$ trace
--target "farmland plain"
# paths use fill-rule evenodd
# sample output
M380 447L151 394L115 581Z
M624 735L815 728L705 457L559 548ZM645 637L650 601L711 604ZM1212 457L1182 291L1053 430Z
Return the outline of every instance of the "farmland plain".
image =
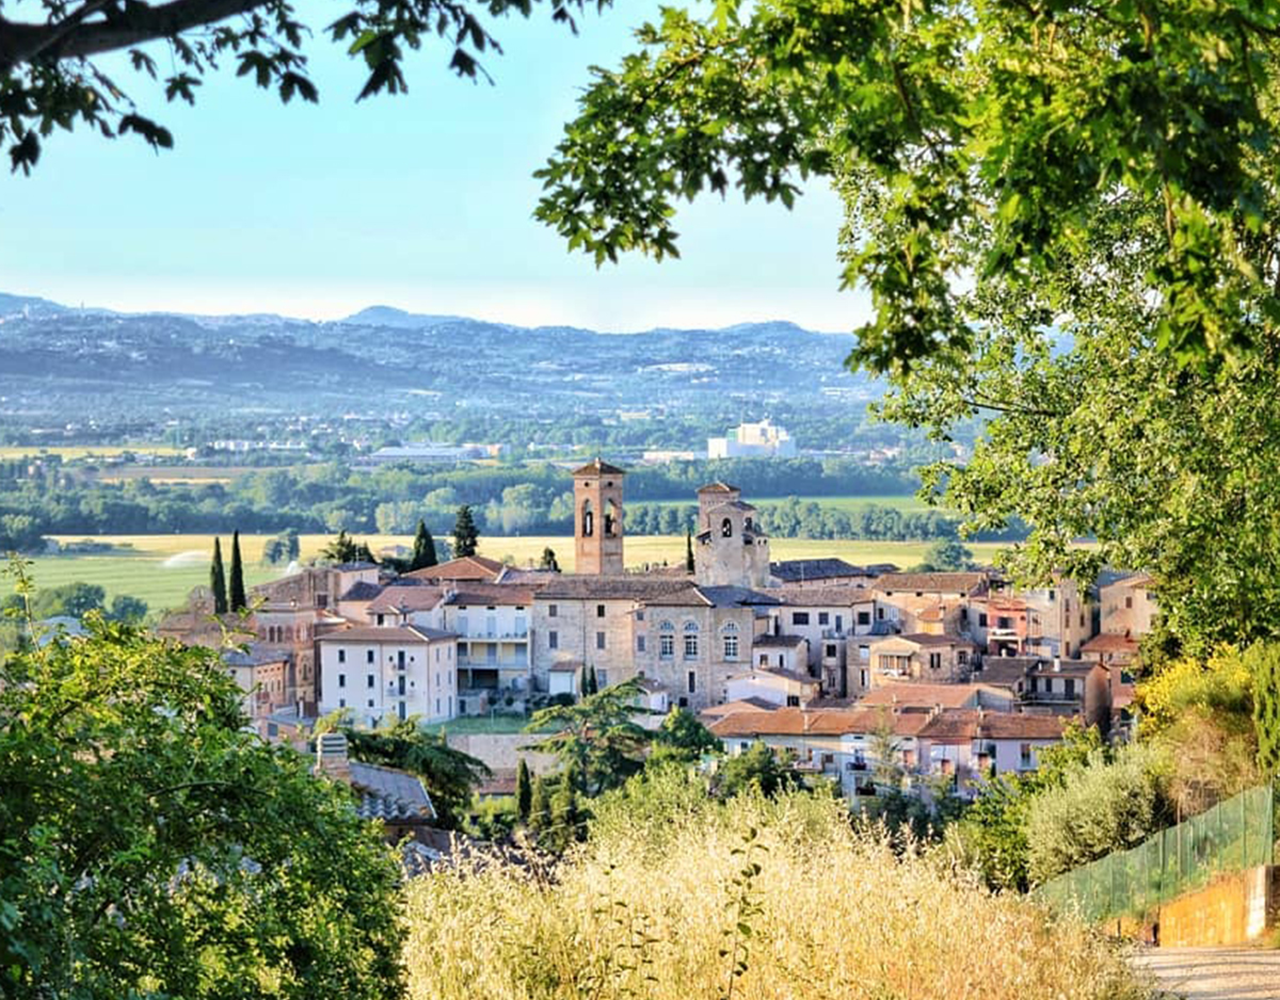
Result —
M111 553L38 556L31 559L36 585L49 588L74 581L103 586L108 600L119 593L145 599L153 610L179 606L193 587L207 583L214 536L201 534L95 536L91 541L112 545ZM886 542L846 540L778 539L770 543L773 559L837 557L856 564L893 563L906 568L919 562L928 546L927 542ZM566 536L526 536L522 537L481 537L480 554L522 566L538 560L546 547L552 548L563 571L573 571L573 538ZM684 536L636 536L626 539L626 559L630 567L677 565L685 560ZM245 535L241 541L249 586L283 576L286 567L261 565L263 546L270 536ZM314 558L331 539L330 535L302 535L300 539L302 561ZM376 552L387 546L411 545L409 536L369 535L360 537ZM990 542L970 545L978 561L990 561L1001 546ZM222 536L224 556L229 561L230 536ZM0 597L8 595L12 584L0 581ZM74 536L61 536L56 539L64 543L84 540Z

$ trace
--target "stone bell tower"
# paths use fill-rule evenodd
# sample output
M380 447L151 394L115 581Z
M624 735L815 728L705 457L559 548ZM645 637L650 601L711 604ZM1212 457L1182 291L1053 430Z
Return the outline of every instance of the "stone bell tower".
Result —
M625 471L597 459L574 471L575 547L575 573L580 574L601 575L620 574L624 572L623 544L622 482Z

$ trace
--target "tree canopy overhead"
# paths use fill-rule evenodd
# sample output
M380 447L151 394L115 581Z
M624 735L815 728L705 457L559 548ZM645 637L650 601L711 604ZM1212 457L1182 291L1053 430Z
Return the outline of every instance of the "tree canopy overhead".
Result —
M83 124L109 138L133 132L157 149L172 147L174 138L166 128L139 110L106 55L117 52L127 57L127 71L161 83L166 101L182 100L193 105L203 76L228 64L259 87L277 92L282 101L317 101L319 91L308 75L304 38L321 31L364 62L369 72L357 100L383 92L395 94L408 89L402 65L408 49L417 50L437 36L450 53L449 66L457 75L473 79L486 75L480 61L483 54L502 51L488 21L515 12L529 17L537 0L356 0L314 24L288 0L38 0L25 8L0 6L0 145L6 145L14 168L29 172L40 156L42 140L55 129ZM587 6L584 0L547 0L553 19L574 26L573 13Z
M872 194L878 224L858 231L843 255L845 285L866 285L875 305L875 317L859 329L851 365L902 371L945 348L964 350L974 334L964 300L968 288L993 276L1022 291L1031 290L1077 252L1096 211L1120 199L1148 205L1158 223L1153 253L1138 278L1151 302L1155 342L1182 362L1245 354L1259 345L1261 327L1280 318L1280 261L1275 254L1275 120L1271 95L1280 10L1247 0L1108 3L884 0L719 0L704 17L671 7L636 33L640 48L615 70L599 69L557 151L540 174L546 187L537 215L598 263L634 249L662 257L676 254L675 203L711 190L792 203L808 176L833 177L852 206Z

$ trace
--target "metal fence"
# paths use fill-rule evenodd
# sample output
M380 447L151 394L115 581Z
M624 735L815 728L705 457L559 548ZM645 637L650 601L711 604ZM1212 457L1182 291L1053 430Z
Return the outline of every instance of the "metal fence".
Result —
M1058 910L1075 909L1084 920L1095 922L1126 916L1142 919L1163 903L1205 885L1217 875L1274 863L1275 827L1275 786L1268 784L1247 791L1222 802L1207 811L1155 835L1137 847L1113 853L1043 884L1035 894Z

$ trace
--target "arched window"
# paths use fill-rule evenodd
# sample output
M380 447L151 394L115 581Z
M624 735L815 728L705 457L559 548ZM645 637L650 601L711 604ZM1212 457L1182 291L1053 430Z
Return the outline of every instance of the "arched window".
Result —
M583 505L581 522L582 526L581 534L585 537L593 536L594 526L594 514L590 500L586 500Z
M699 626L694 622L690 621L685 623L683 628L684 636L684 659L692 659L697 657L699 652L698 639Z
M738 626L732 622L724 624L722 631L723 652L725 660L736 660L739 655L739 645Z
M618 508L615 502L610 498L606 505L604 515L604 534L607 536L613 536L617 534L618 520Z
M674 635L675 629L673 624L669 621L663 621L659 626L659 638L660 646L659 651L662 658L672 658L674 655Z
M733 534L733 525L731 519L726 517L722 520L721 531L722 537L731 538Z
M744 531L754 531L754 526L753 521L751 517L747 516L744 520Z

